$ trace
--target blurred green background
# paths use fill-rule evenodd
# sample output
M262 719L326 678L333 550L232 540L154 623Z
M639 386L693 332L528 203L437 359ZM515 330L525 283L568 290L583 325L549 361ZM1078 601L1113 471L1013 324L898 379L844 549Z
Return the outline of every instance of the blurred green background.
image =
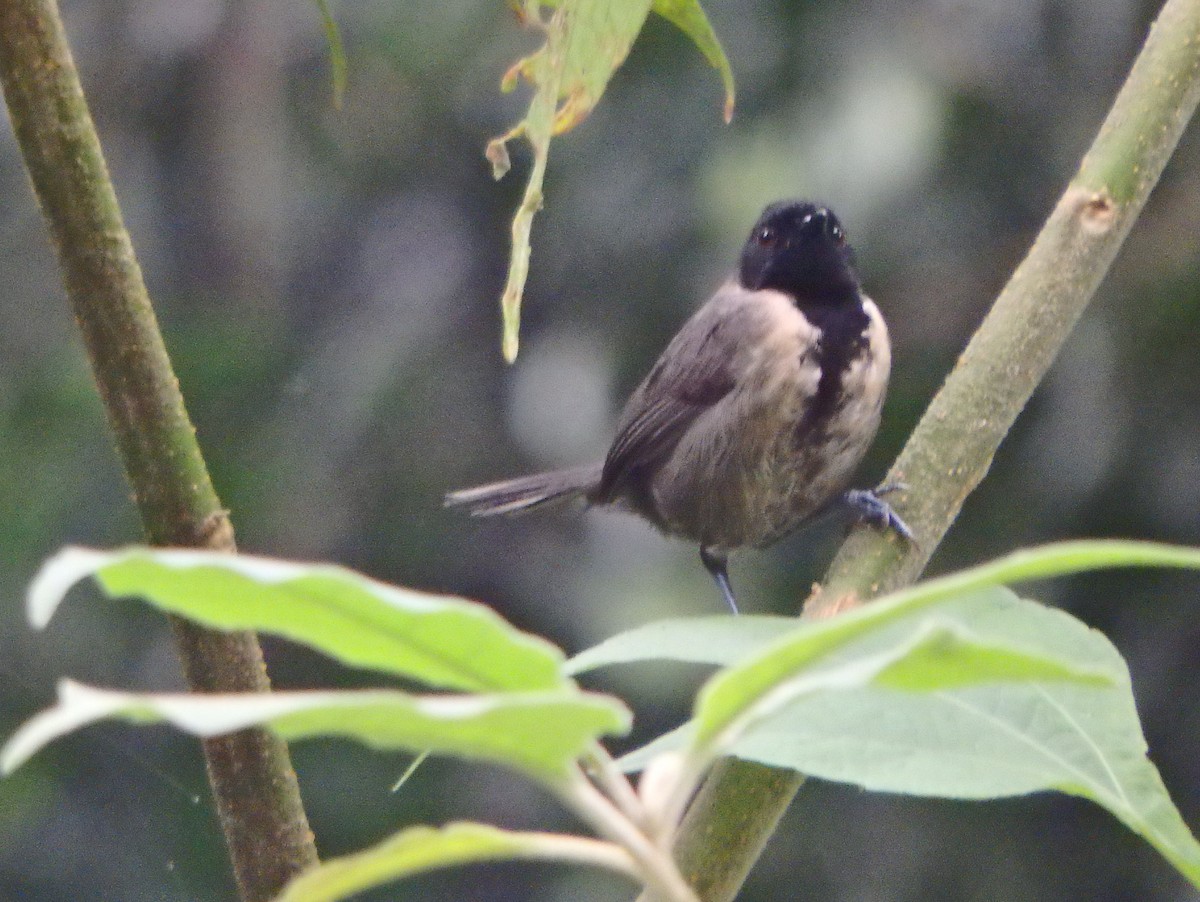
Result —
M723 610L692 549L622 515L563 511L523 520L478 523L440 509L445 489L602 456L620 403L682 321L727 273L759 208L777 197L812 196L837 209L856 247L865 284L892 324L896 364L882 432L859 483L878 479L1071 175L1139 47L1158 4L1128 0L710 1L707 8L739 80L735 123L722 126L719 78L681 34L654 17L591 119L552 147L545 211L537 218L520 361L502 365L496 305L528 154L517 151L511 176L493 184L482 147L519 117L525 97L498 94L500 73L537 44L498 0L359 0L334 7L348 44L351 82L344 111L333 111L320 19L309 3L274 0L75 0L63 11L108 159L203 446L245 551L340 561L388 581L479 598L573 651L651 618ZM1200 135L1192 128L1079 328L930 567L936 573L1031 543L1076 536L1131 536L1200 544ZM60 674L115 687L178 688L181 682L165 622L132 603L106 603L80 588L44 634L31 633L22 614L22 591L41 560L68 541L109 546L138 540L139 529L10 130L0 133L0 734L49 702ZM973 805L890 797L813 781L802 792L741 897L747 900L1177 900L1197 897L1158 855L1094 806L1055 795ZM219 900L234 894L196 745L166 730L104 726L61 741L0 785L0 897L26 900ZM1200 826L1200 634L1196 576L1108 573L1031 590L1104 630L1129 659L1152 754L1186 819ZM398 794L388 790L408 759L313 741L293 750L321 853L349 852L408 824L477 816L515 827L575 828L548 796L504 771L429 761ZM629 887L615 878L556 866L507 865L434 875L364 899L627 900ZM832 527L735 560L733 576L748 611L793 612L836 545ZM679 721L700 670L644 667L601 673L592 684L621 693L638 707L637 742ZM368 684L308 653L267 640L274 679L283 687Z

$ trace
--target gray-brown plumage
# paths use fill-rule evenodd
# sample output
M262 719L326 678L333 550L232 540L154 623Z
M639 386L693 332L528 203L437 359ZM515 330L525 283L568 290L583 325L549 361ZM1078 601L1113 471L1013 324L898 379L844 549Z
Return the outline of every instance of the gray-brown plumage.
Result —
M743 546L763 547L778 540L840 497L865 517L910 536L902 521L873 492L842 493L877 431L890 368L890 346L886 326L875 304L862 294L841 226L831 211L803 201L771 205L763 212L744 248L737 277L726 283L680 330L625 406L604 463L538 474L449 493L446 505L467 507L476 516L519 513L553 501L582 496L591 504L612 505L639 513L664 532L698 542L703 561L736 613L726 570L727 553Z

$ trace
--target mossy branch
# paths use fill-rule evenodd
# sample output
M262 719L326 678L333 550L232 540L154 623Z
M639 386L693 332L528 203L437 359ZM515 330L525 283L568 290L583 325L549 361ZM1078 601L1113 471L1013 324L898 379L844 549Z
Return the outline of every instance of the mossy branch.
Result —
M54 0L0 0L0 77L10 117L34 190L54 241L65 285L148 540L153 544L234 550L233 530L212 485L181 396L107 170ZM208 771L241 892L246 901L273 898L293 875L316 862L316 854L285 744L262 730L250 730L204 742ZM176 618L171 623L189 684L197 692L268 691L269 683L256 637L251 633L216 634Z
M1108 269L1177 144L1200 99L1200 0L1168 0L1088 154L1034 243L928 409L886 479L909 486L896 507L919 539L913 546L873 529L857 529L840 548L821 591L806 603L805 616L826 617L865 598L914 582L956 517L965 499L986 475L995 452L1058 353ZM719 764L692 804L675 847L681 868L705 902L732 900L803 780L802 775L729 758Z

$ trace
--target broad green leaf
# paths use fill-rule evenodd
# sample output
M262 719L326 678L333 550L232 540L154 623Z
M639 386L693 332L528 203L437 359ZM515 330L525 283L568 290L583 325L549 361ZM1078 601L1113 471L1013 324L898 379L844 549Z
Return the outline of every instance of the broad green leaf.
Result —
M136 595L165 611L223 630L247 629L275 634L310 646L346 664L409 677L432 685L470 691L535 690L556 688L569 682L561 672L562 654L542 639L517 631L487 607L466 600L417 592L381 583L340 567L194 550L131 548L108 552L68 547L47 561L29 587L28 614L34 627L44 628L68 589L85 576L93 576L109 596Z
M1173 805L1153 763L1148 759L1126 668L1115 648L1100 634L1062 613L1025 601L1020 620L994 616L988 634L1008 632L1015 641L1041 647L1076 662L1085 661L1116 677L1109 687L1085 686L1065 681L1003 682L919 693L870 688L814 695L799 699L740 738L730 750L737 756L875 790L955 798L995 798L1053 789L1095 800L1154 846L1196 885L1200 885L1200 847Z
M573 675L615 664L649 660L665 660L726 666L738 661L798 627L799 620L791 617L751 615L734 617L721 615L689 618L678 618L652 622L616 635L566 661L565 671Z
M636 867L627 852L611 843L580 837L544 833L508 831L477 823L453 823L442 828L412 827L360 852L324 862L291 882L276 902L333 902L405 877L435 869L476 862L521 859L537 859L567 861L604 867L637 878Z
M872 790L951 798L995 798L1055 789L1095 800L1152 844L1194 883L1200 876L1200 849L1173 805L1152 763L1148 760L1125 664L1104 636L1064 613L992 588L938 606L935 617L961 625L973 634L1051 657L1066 668L1091 669L1107 678L1109 685L1088 685L1064 680L1004 681L931 690L929 684L905 685L908 692L873 684L797 697L772 716L753 725L722 752L827 779L856 784ZM690 747L696 726L691 722L621 759L624 770L639 770L658 754ZM820 663L823 668L836 667L841 660L873 655L905 625L902 620L847 644Z
M332 102L335 109L341 109L346 89L348 65L342 35L330 8L328 0L315 0L320 17L330 55L331 75L333 91Z
M526 190L512 223L513 242L507 281L501 302L504 323L502 347L505 358L511 363L517 355L521 298L528 273L531 249L530 240L533 217L542 205L544 177L551 139L583 121L598 102L614 72L624 62L652 7L683 30L721 73L726 92L726 119L733 113L733 81L730 67L698 0L526 0L513 4L524 21L544 32L546 44L511 67L502 80L502 91L511 91L522 77L535 88L527 115L508 132L488 143L486 154L498 179L510 169L507 142L524 136L531 145L534 160Z
M57 704L27 721L0 750L0 771L11 772L46 744L85 725L110 717L137 723L167 722L195 736L211 737L262 724L288 741L318 736L337 736L355 740L374 748L448 754L502 763L549 781L559 781L572 765L600 736L626 732L631 719L627 709L615 698L572 690L468 696L416 696L389 690L275 692L261 695L177 694L140 694L105 690L65 680L59 683Z
M866 621L867 632L877 619L884 622L983 588L1106 568L1123 567L1174 567L1200 569L1200 549L1137 541L1111 540L1088 540L1057 543L1019 551L979 566L917 584L868 604L852 615ZM745 615L736 618L722 617L681 618L650 623L619 634L571 658L566 667L574 675L611 664L656 660L672 660L728 666L759 650L806 622L799 619ZM831 621L838 625L851 616L847 613Z
M696 740L699 747L741 735L754 724L770 717L797 698L833 690L841 692L867 686L916 692L929 692L982 683L1018 680L1029 682L1062 680L1097 685L1108 685L1117 677L1087 661L1072 660L1053 647L1017 640L986 628L987 614L1007 607L1010 616L1021 617L1021 609L1036 607L1032 602L1021 602L1006 589L991 588L958 601L958 610L982 608L986 615L964 618L914 611L902 618L868 620L875 630L836 629L837 625L863 620L852 615L803 626L744 662L716 674L700 691L695 706Z
M701 740L783 682L835 653L838 649L885 626L974 591L1014 581L1035 579L1105 567L1128 566L1165 566L1200 568L1200 550L1143 542L1104 540L1060 543L1017 552L987 564L938 579L926 581L827 621L799 623L794 629L743 662L717 675L705 688L698 703L703 709ZM728 654L721 648L721 624L706 618L693 634L686 621L678 621L655 634L653 625L616 638L581 656L586 666L598 666L601 661L673 658L728 663ZM759 627L744 629L729 618L728 643L732 649L753 645ZM647 635L655 635L656 644L644 641Z

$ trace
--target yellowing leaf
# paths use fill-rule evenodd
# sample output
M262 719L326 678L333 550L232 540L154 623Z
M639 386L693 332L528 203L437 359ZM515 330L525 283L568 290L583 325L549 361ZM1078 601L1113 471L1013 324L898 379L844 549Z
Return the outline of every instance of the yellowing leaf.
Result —
M535 88L527 115L508 132L488 143L486 154L496 178L504 177L511 165L506 143L524 136L532 146L534 162L524 196L512 222L513 241L508 277L501 301L503 320L502 350L507 361L515 360L518 348L520 305L529 270L531 224L543 201L543 184L551 138L574 127L586 118L598 102L614 72L624 62L651 9L681 28L720 72L726 93L725 116L727 122L733 112L733 79L729 63L698 0L527 0L516 9L522 20L546 33L545 45L510 68L501 81L502 91L511 91L522 77Z

